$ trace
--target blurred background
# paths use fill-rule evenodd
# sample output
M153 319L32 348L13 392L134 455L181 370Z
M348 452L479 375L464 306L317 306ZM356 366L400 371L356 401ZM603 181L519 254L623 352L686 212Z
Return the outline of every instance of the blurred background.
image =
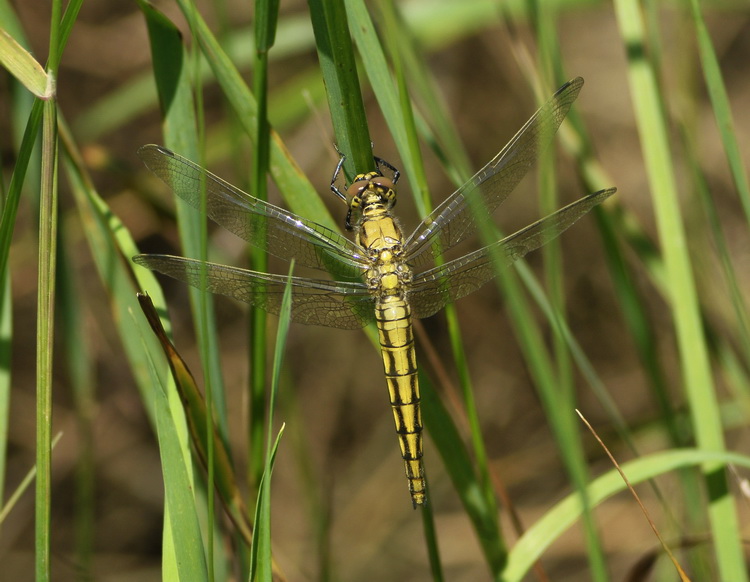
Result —
M380 356L363 333L292 324L276 419L287 424L273 479L273 537L275 558L290 580L338 579L343 580L431 580L419 516L411 508L387 399ZM75 204L61 172L60 234L67 251L70 288L60 291L81 297L82 341L91 358L90 434L80 431L81 403L71 377L69 336L60 320L56 339L53 433L63 432L53 456L53 554L55 579L160 580L163 494L158 446L115 328L109 299L95 268ZM136 2L84 2L63 57L58 83L60 113L81 149L97 190L144 252L181 254L173 216L173 194L147 171L134 153L142 144L162 142L146 24ZM520 5L468 2L466 19L441 20L425 1L399 4L423 48L429 67L476 170L493 157L538 108L519 48L535 53L533 28ZM530 525L572 489L498 288L489 284L456 305L490 466L524 522ZM567 77L581 76L587 81L574 107L588 133L603 181L592 189L583 184L569 154L558 148L560 206L596 189L617 186L616 204L647 240L656 241L656 220L633 110L624 43L610 2L559 2L556 27ZM701 76L701 65L683 8L664 2L656 11L663 67L660 83L668 117L673 124L675 167L704 319L734 343L734 313L699 203L692 192L693 168L679 139L683 124L700 137L695 150L715 205L741 291L748 285L748 229L727 165ZM670 447L653 393L613 285L594 218L587 215L561 238L566 311L570 328L626 422L641 455ZM347 209L328 190L337 158L306 2L282 2L279 38L269 66L271 124L341 226ZM6 497L34 465L34 445L37 215L30 194L21 201L10 257L13 329ZM704 6L708 30L719 58L746 167L750 148L750 13L745 3L727 1ZM424 452L441 556L448 580L489 580L479 543L431 441L428 428ZM221 359L228 395L231 436L241 475L244 462L249 341L246 306L217 296ZM612 580L623 580L659 545L630 495L621 494L601 505L595 513ZM638 249L625 249L643 306L655 334L655 352L675 414L686 413L672 316ZM204 86L207 167L230 182L246 189L250 145L236 134L221 91L210 79ZM33 492L28 490L2 525L0 561L8 580L31 579L34 547ZM236 65L249 80L251 10L245 3L197 4L217 36L223 33ZM93 441L93 567L84 573L76 559L74 539L84 517L76 510L82 441ZM573 527L544 553L543 564L551 580L588 580L585 540L579 527ZM162 278L176 345L198 379L201 369L185 286ZM443 314L422 322L444 372L436 371L421 347L419 363L441 382L444 403L462 424L449 387L459 384ZM539 218L538 177L534 169L495 215L500 229L509 233ZM5 73L0 76L0 151L5 184L13 170L19 127L11 106L22 91ZM580 373L575 372L577 405L623 462L633 455L613 432L612 419ZM49 5L31 0L12 4L34 56L47 54ZM401 168L399 156L370 86L363 88L376 155ZM245 243L212 224L210 245L221 263L247 266ZM435 205L456 189L436 157L424 146L431 194ZM396 211L408 233L419 220L405 179ZM727 437L729 449L747 453L746 415L739 414ZM584 437L592 476L611 469L609 461L587 433ZM724 368L716 370L717 391L730 404L732 380ZM154 3L191 38L175 3ZM534 273L544 276L540 252L526 258ZM501 519L510 546L515 540L504 509ZM288 265L271 260L271 272L285 273ZM285 205L271 182L270 202ZM319 524L325 524L325 551L321 551ZM550 326L543 322L547 342L553 342ZM642 487L643 496L654 502L654 492ZM667 498L672 483L660 483ZM661 524L675 537L668 518Z

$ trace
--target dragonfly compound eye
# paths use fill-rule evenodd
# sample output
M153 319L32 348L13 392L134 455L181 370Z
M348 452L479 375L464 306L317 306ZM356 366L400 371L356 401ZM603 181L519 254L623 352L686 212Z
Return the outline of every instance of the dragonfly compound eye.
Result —
M361 198L361 194L368 188L369 184L369 180L359 178L364 175L359 175L352 184L348 187L347 192L348 195L353 198Z
M381 197L388 202L394 201L396 196L395 186L392 180L381 175L373 178L370 182Z

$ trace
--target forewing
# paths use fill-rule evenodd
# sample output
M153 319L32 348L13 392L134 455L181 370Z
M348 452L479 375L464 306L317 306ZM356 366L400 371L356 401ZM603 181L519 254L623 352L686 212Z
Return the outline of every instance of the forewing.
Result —
M420 318L431 316L445 306L447 302L459 299L474 291L495 277L498 268L503 268L550 241L558 236L594 207L616 192L613 188L594 193L577 201L499 241L462 257L421 273L413 281L409 297L413 316Z
M477 215L488 218L507 197L525 175L538 156L539 152L551 143L556 132L579 93L583 84L583 79L578 77L563 85L548 102L541 107L501 151L471 179L435 209L416 229L410 236L405 245L406 261L415 266L423 265L476 232Z
M139 149L138 154L148 168L169 186L175 194L195 208L201 209L201 191L205 189L207 215L217 223L253 245L287 261L295 260L298 264L331 272L337 276L352 278L361 273L365 263L361 249L351 241L323 226L249 195L196 164L161 146L147 145Z
M133 257L135 263L212 293L222 294L253 305L278 316L287 280L286 276L264 273L169 255L150 254ZM374 318L374 300L363 283L337 282L297 277L292 277L292 320L299 323L349 329L360 329Z

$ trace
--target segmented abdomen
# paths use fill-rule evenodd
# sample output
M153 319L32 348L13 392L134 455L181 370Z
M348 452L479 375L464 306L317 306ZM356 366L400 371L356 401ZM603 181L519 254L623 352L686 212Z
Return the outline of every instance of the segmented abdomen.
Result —
M422 461L422 422L419 404L420 400L413 332L410 307L406 301L398 297L391 296L381 299L376 306L376 318L389 395L409 485L410 492L414 506L424 504L426 498L424 472Z

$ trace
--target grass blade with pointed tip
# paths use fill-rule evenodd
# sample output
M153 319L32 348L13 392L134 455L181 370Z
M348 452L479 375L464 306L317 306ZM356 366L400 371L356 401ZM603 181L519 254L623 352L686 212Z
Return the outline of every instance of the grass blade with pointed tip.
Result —
M270 483L275 457L284 428L283 425L273 440L273 420L284 352L291 320L291 304L292 292L291 279L294 268L294 261L289 267L289 278L284 293L279 318L272 370L271 387L269 398L266 445L265 465L259 488L255 514L256 529L251 550L250 580L260 580L264 582L272 582L274 571L271 550L271 494Z
M175 424L170 400L167 396L167 387L162 384L144 340L144 352L148 355L149 367L153 382L153 396L157 433L159 442L164 480L166 513L165 518L171 525L165 533L168 539L164 553L168 557L172 552L175 560L165 563L163 573L170 579L173 572L180 581L209 580L208 569L203 548L203 544L193 491L192 475L189 470L190 460L182 443L181 431Z

